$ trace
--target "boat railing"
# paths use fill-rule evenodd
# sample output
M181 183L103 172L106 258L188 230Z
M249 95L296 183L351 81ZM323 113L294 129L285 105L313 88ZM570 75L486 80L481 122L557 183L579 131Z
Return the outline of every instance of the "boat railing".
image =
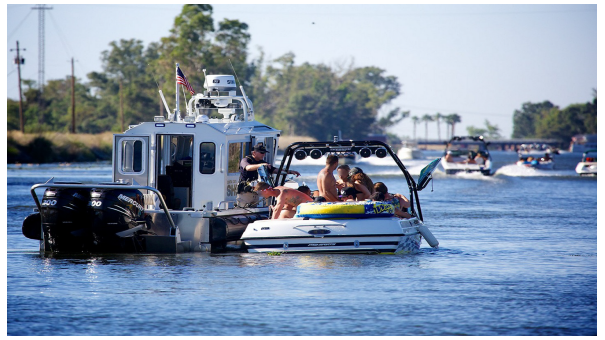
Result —
M157 196L160 202L160 206L163 210L169 222L172 231L176 231L177 226L175 224L164 200L162 195L158 189L147 186L127 184L78 184L56 183L52 182L53 178L46 182L47 183L36 184L31 187L30 191L38 209L38 211L41 211L41 204L34 189L45 187L62 188L80 188L85 189L89 188L106 189L114 189L123 188L143 190L148 190L154 192Z

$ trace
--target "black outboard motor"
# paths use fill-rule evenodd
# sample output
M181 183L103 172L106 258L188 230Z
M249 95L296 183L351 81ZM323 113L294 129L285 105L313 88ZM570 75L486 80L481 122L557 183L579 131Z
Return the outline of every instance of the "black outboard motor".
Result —
M76 188L56 188L50 187L45 190L41 204L40 213L41 217L44 246L44 251L61 252L79 252L83 250L83 246L90 238L90 231L91 221L87 208L90 198L88 189Z
M132 239L137 237L135 229L141 229L145 227L144 218L144 196L138 189L92 189L90 192L90 205L93 212L92 231L92 247L95 251L116 252L128 251L129 252L141 250L141 246L138 239ZM133 229L132 233L126 232Z

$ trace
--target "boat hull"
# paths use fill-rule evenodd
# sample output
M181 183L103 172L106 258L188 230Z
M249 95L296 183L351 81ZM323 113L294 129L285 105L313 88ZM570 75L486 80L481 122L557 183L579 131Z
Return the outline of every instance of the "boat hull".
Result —
M286 220L275 220L261 221L250 224L242 236L245 245L249 253L266 253L270 252L293 253L365 253L398 254L414 253L420 248L422 237L419 228L423 223L415 219L409 220L401 220L397 218L353 219L295 219Z
M465 164L446 162L441 162L442 165L446 174L469 173L480 173L487 176L492 174L491 171L491 163L486 165L470 164Z
M516 163L518 166L532 168L542 170L553 170L554 168L554 161L540 162L536 164L527 164L522 161L519 161Z
M577 165L575 170L579 175L584 176L596 176L597 174L597 163L595 162L579 162Z

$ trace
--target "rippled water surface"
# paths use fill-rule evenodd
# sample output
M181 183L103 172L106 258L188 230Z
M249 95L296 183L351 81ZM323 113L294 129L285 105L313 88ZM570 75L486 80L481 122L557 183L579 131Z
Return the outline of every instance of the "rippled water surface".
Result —
M57 180L77 180L93 183L111 180L110 164L8 166L7 255L7 335L597 335L597 182L595 178L579 178L573 170L582 154L560 154L555 171L537 171L510 166L516 159L514 154L493 152L496 175L488 177L463 174L449 177L438 171L433 182L420 195L425 221L440 243L439 249L431 249L424 242L419 253L412 255L316 255L216 254L64 256L44 256L38 253L38 242L21 236L21 221L32 211L34 204L29 192L31 186L55 176ZM391 162L384 160L373 160L359 164L376 181L385 181L391 192L405 192L407 185ZM322 165L309 161L296 167L303 175L299 180L315 187L315 175ZM429 160L404 162L415 176Z

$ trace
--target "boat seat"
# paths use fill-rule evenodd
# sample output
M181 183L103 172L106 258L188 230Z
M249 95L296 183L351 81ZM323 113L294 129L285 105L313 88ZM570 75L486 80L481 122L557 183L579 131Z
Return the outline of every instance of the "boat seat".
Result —
M157 189L161 192L167 205L168 209L174 209L174 202L175 198L174 193L174 188L171 177L167 175L158 175Z

